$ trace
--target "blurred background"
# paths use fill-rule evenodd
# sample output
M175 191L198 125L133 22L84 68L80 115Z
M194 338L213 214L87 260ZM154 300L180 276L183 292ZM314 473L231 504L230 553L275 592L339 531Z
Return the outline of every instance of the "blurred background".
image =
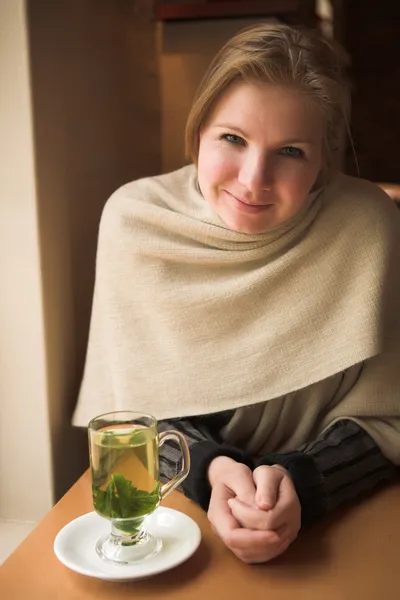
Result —
M183 137L186 118L197 86L213 54L230 36L247 25L268 19L320 28L324 34L340 43L348 56L353 98L352 131L361 177L394 185L400 181L398 149L400 92L400 2L392 1L211 0L205 1L97 0L0 0L0 493L0 521L34 524L51 508L88 465L86 432L70 426L83 368L93 292L97 232L101 211L109 195L126 181L175 169L185 164ZM357 173L352 147L343 148L342 166L349 174Z

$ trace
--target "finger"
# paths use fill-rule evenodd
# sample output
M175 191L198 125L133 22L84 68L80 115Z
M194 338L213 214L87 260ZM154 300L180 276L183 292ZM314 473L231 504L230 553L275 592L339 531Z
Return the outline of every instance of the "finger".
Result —
M268 524L269 521L268 512L246 504L236 498L228 500L228 504L236 521L243 527L252 530L261 530L265 531L271 529Z
M232 514L231 510L228 504L228 499L232 497L229 491L224 485L218 485L213 488L210 499L209 507L207 515L210 522L217 535L223 539L227 537L233 529L238 529L240 525Z
M292 541L296 538L301 526L301 505L293 482L290 476L284 478L279 490L280 496L279 503L282 502L282 510L288 516L288 520L291 524L291 529L294 535Z
M291 537L290 532L290 527L286 522L282 525L274 530L277 536L282 540Z
M256 486L255 502L258 507L263 510L268 510L274 508L277 502L280 484L285 476L283 472L278 469L263 465L255 469L253 473L253 479Z
M295 539L297 536L297 531L292 532L290 525L286 522L285 522L277 528L271 527L271 519L268 512L262 510L254 507L250 507L236 499L230 499L228 502L233 516L241 527L252 530L270 531L276 534L277 539L291 538Z
M211 523L214 527L216 532L228 548L242 561L248 563L258 563L270 560L285 550L290 543L291 540L279 538L276 532L270 531L254 531L247 529L241 528L233 515L229 506L228 501L231 496L230 490L223 485L218 485L213 487L210 501L209 518Z
M236 469L232 472L230 476L226 478L225 483L236 497L249 505L255 505L256 487L253 478L253 473L246 465L238 464Z
M240 560L247 563L260 563L269 561L285 551L290 544L290 539L287 538L279 539L274 532L266 531L252 531L245 529L237 529L232 531L225 543Z
M289 476L285 476L282 481L279 490L277 504L268 514L269 518L268 524L270 529L276 530L285 523L289 524L292 539L296 538L301 526L301 507L293 482Z
M290 539L287 538L280 540L280 542L270 547L266 553L262 552L258 553L253 550L243 558L241 559L248 564L256 564L268 562L276 558L287 550L291 543Z

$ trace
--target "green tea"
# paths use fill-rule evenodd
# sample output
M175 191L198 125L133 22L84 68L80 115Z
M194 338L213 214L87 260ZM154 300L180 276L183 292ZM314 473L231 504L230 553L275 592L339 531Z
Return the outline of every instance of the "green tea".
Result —
M93 498L93 504L96 511L104 517L118 521L117 528L132 534L137 530L146 515L150 514L160 503L160 493L157 436L155 429L131 425L110 425L99 430L90 432L90 451Z

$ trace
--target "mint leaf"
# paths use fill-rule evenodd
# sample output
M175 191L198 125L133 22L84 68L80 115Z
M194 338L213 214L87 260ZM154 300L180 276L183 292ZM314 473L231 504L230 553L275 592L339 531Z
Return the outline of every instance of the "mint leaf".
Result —
M131 498L133 497L134 491L137 489L133 487L130 481L126 479L120 474L116 474L112 476L113 483L115 487L119 507L119 511L122 518L128 518L132 516Z
M103 514L106 513L107 508L106 507L106 492L102 490L98 487L93 486L93 501L95 510Z
M134 493L134 497L138 499L150 499L154 500L155 499L159 499L160 493L160 487L161 487L159 482L157 482L155 489L151 492L146 492L137 488L132 488L135 490Z
M131 506L131 510L135 515L137 517L146 515L153 511L157 506L160 500L160 483L158 483L152 493L146 492L133 487L130 506Z
M120 474L113 474L104 492L98 487L93 486L93 497L94 507L96 511L109 518L120 519L134 519L142 517L152 512L157 506L160 500L160 484L158 481L152 493L137 489L132 483Z
M118 518L122 515L120 515L118 499L115 492L115 486L112 478L108 485L106 489L106 505L108 514L113 518Z

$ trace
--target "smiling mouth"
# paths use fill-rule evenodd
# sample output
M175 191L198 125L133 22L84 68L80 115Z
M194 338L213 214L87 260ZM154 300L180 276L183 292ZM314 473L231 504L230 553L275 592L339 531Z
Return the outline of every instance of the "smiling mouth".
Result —
M237 208L242 211L252 213L257 213L262 212L269 209L273 205L272 203L264 204L250 204L238 198L229 192L226 192L235 203L236 207Z

